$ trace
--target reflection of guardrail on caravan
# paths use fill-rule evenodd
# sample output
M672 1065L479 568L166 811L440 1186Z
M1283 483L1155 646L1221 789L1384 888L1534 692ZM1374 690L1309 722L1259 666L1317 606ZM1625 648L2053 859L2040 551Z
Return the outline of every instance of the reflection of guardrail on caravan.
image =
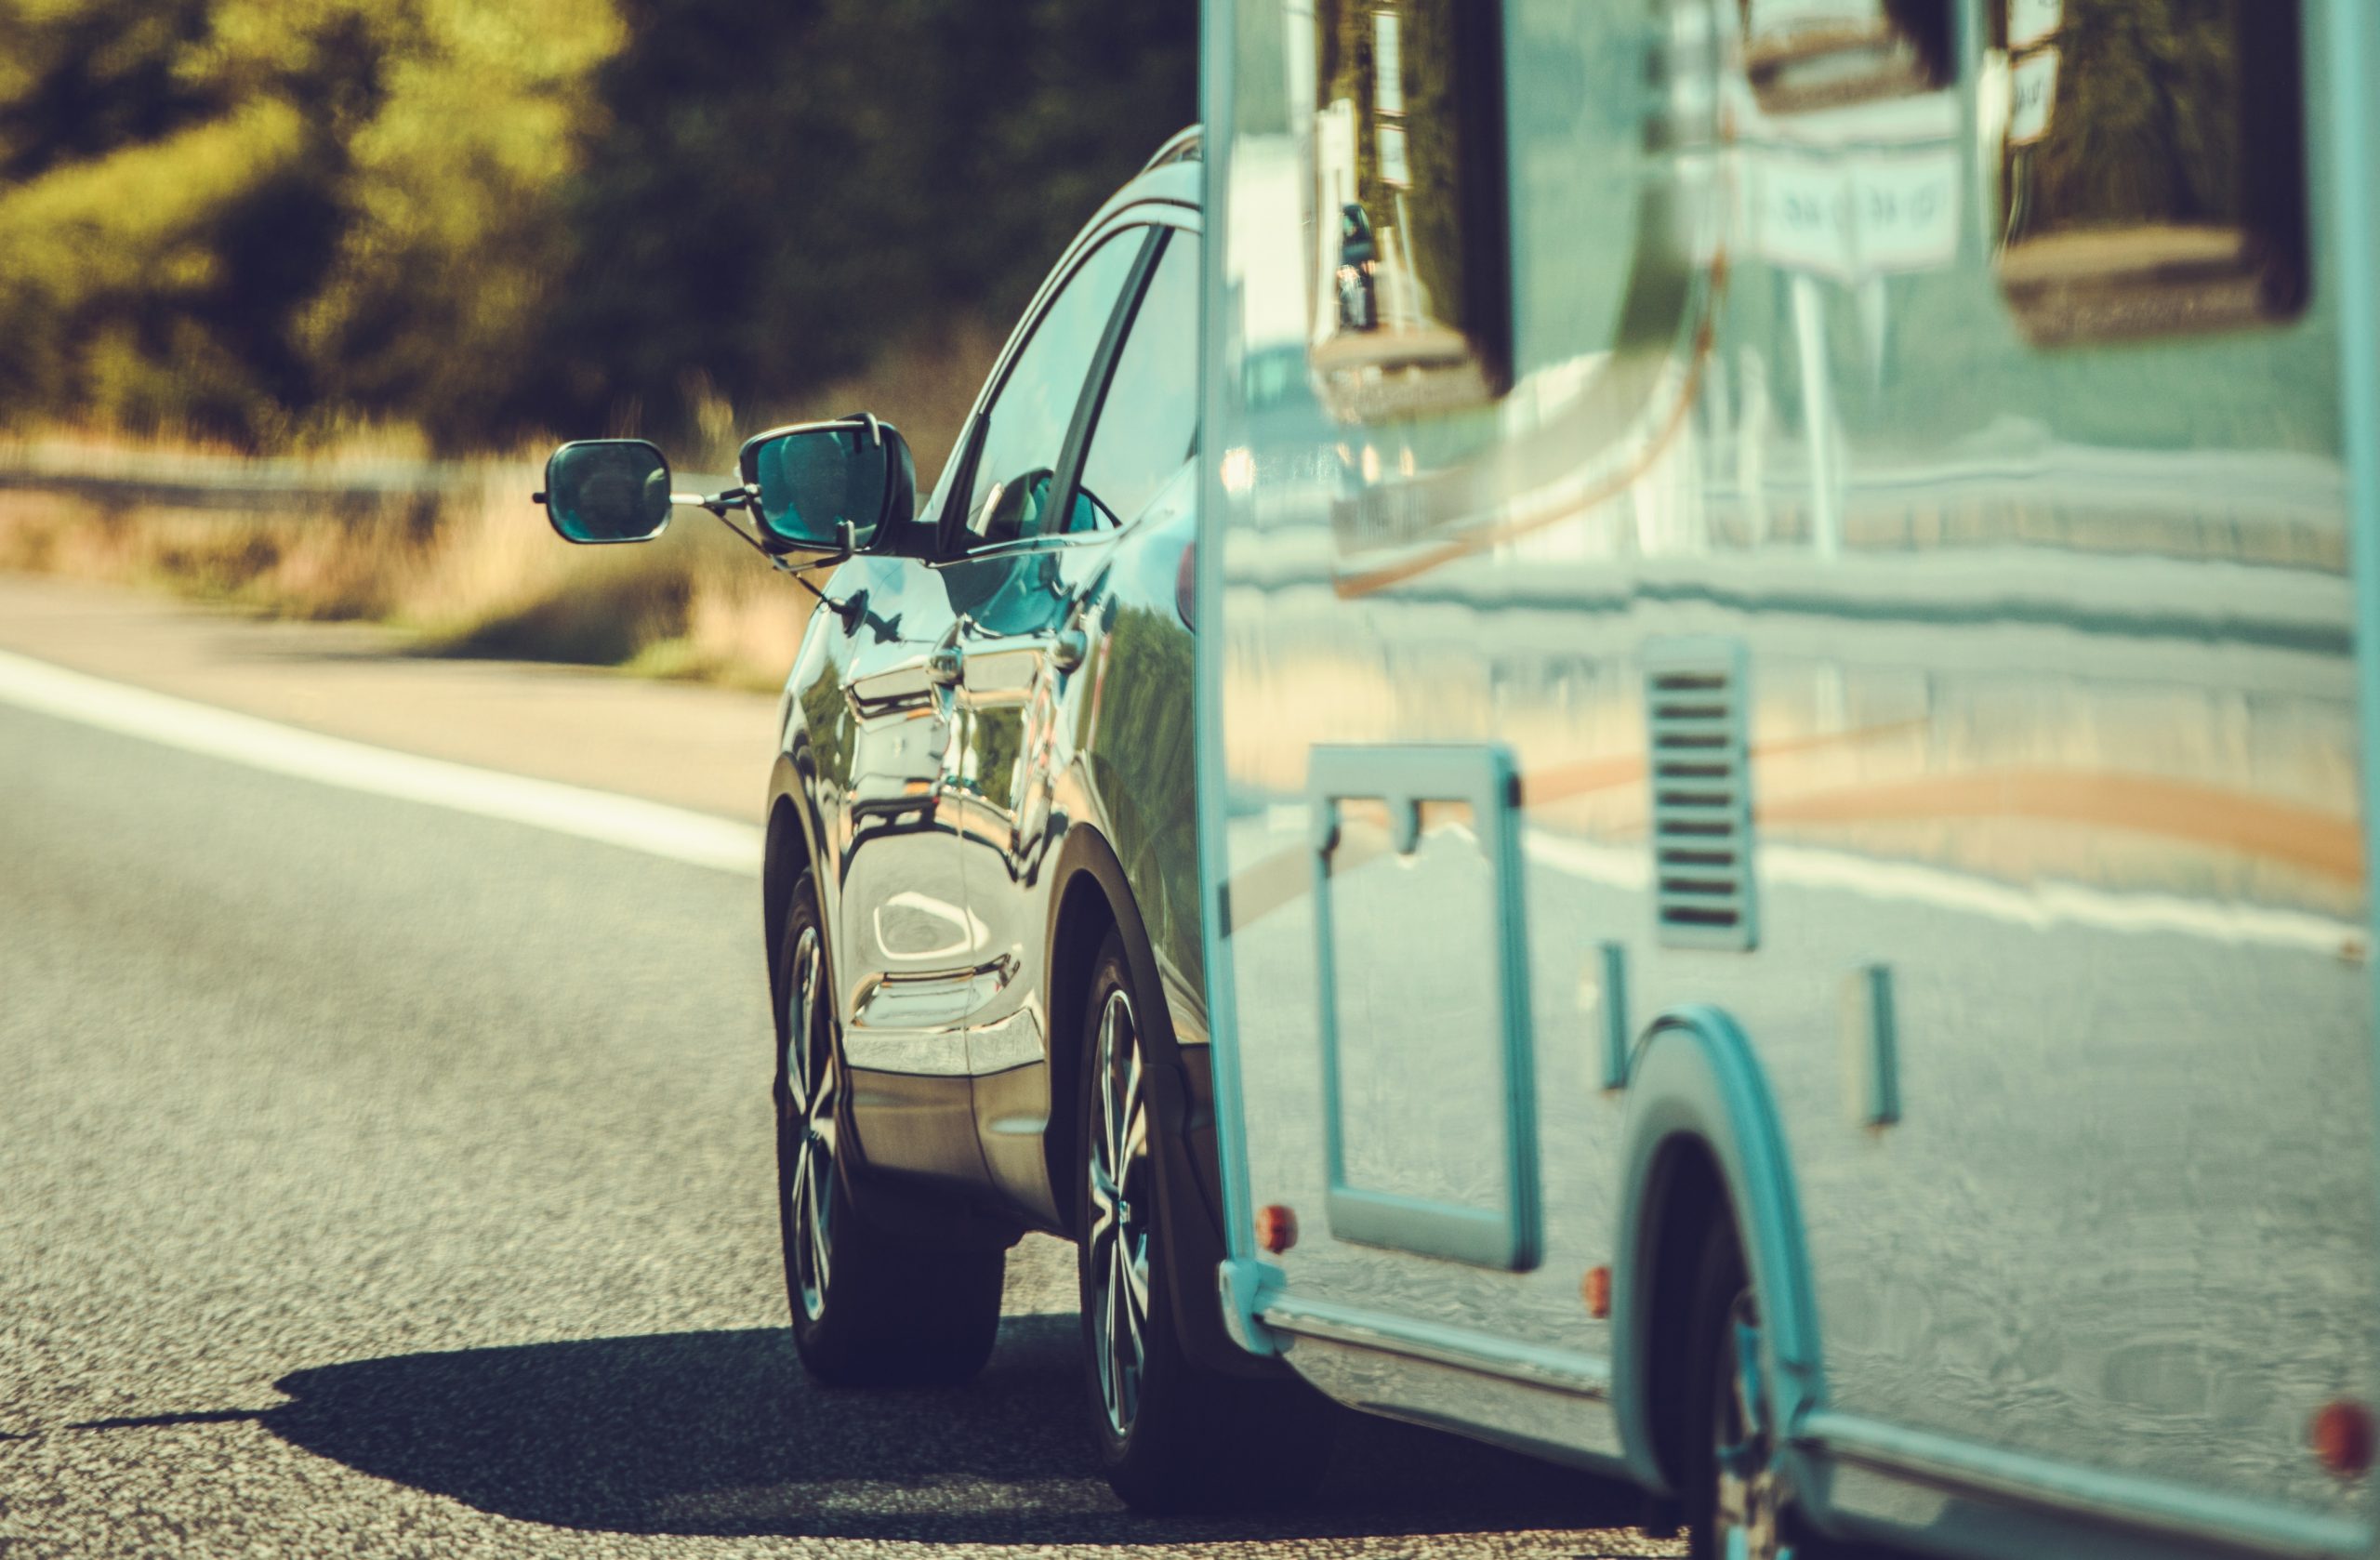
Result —
M1679 439L1678 460L1640 481L1633 503L1588 502L1596 483L1583 474L1519 492L1483 486L1475 472L1433 472L1398 484L1363 482L1357 470L1339 471L1325 495L1336 540L1331 565L1342 581L1445 554L1458 545L1538 562L1707 555L1720 567L1738 555L1907 553L1917 559L1998 549L2238 562L2344 575L2347 565L2346 533L2336 519L2344 495L2335 462L2288 451L2127 450L2048 442L2036 425L1923 456L1881 452L1847 469L1816 439L1745 449L1735 428L1710 415ZM1269 513L1289 509L1266 494Z
M1843 482L1832 545L1847 555L1862 551L1929 552L2010 548L2250 563L2345 575L2347 536L2336 519L2345 496L2334 462L2287 452L2145 451L2053 445L2027 455L1956 456L1932 463L1878 457ZM1711 548L1818 546L1811 475L1788 450L1763 468L1758 489L1716 475L1702 494Z

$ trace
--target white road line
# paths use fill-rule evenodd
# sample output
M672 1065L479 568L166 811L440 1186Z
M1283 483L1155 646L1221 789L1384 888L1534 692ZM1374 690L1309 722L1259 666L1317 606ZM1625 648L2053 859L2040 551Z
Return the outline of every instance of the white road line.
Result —
M68 670L0 651L0 703L274 773L353 790L526 825L704 867L756 878L760 872L764 835L760 827L647 800L390 750L322 734Z

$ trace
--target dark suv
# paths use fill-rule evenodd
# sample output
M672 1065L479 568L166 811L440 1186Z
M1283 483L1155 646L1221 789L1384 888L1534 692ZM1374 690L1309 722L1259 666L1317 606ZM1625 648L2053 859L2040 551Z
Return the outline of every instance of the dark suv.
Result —
M1323 1441L1317 1399L1225 1337L1216 1297L1218 1227L1195 837L1190 566L1197 483L1200 237L1198 134L1170 141L1073 241L1005 348L935 492L917 505L899 433L867 416L764 433L745 445L741 488L692 502L751 521L750 539L787 568L837 562L787 685L768 819L764 908L779 1044L774 1090L786 1271L797 1345L811 1373L833 1384L952 1382L978 1370L995 1342L1006 1249L1032 1229L1077 1241L1091 1418L1111 1482L1133 1503L1159 1509L1283 1494L1313 1473ZM563 446L549 467L549 513L573 541L643 540L667 522L668 469L649 443L605 440Z

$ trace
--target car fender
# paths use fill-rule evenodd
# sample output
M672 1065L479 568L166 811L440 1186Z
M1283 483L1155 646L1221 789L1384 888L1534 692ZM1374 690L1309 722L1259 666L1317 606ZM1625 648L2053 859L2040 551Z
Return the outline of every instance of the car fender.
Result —
M1054 966L1061 953L1061 929L1066 905L1085 877L1094 881L1105 900L1117 926L1136 982L1146 991L1162 992L1157 963L1130 881L1108 839L1095 825L1078 821L1065 830L1051 877L1045 945ZM1178 1051L1170 1014L1166 1004L1159 1004L1155 1025L1144 1019L1144 1036L1156 1043L1159 1061L1173 1062ZM1060 1030L1053 1013L1051 1027L1053 1038Z
M1279 1373L1279 1362L1257 1358L1235 1343L1227 1331L1214 1276L1223 1256L1221 1220L1195 1158L1199 1142L1210 1143L1211 1106L1203 1089L1204 1050L1178 1044L1169 999L1142 1003L1153 1101L1165 1125L1157 1164L1160 1223L1168 1242L1167 1289L1184 1352L1199 1366L1237 1376L1268 1376ZM1051 990L1059 989L1057 961L1069 954L1061 938L1064 906L1078 891L1097 892L1106 900L1139 991L1164 996L1159 966L1123 868L1108 840L1091 826L1077 825L1061 849L1051 903ZM1054 1015L1051 1025L1052 1119L1062 1100L1069 1110L1079 1090L1078 1025L1060 1023ZM1076 1147L1072 1130L1047 1138L1052 1186L1068 1185ZM1080 947L1071 954L1088 960L1097 950Z
M798 738L777 756L769 781L761 879L763 957L770 974L773 1001L782 998L774 989L778 946L784 932L787 898L800 869L806 866L815 873L822 900L828 893L827 874L819 870L822 830L806 769L807 753ZM830 972L836 968L833 916L822 913L822 938Z

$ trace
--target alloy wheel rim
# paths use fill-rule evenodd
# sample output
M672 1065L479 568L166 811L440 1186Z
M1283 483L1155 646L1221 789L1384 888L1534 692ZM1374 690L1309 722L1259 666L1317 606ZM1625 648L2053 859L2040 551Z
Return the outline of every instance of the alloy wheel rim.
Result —
M1782 1491L1774 1464L1774 1444L1761 1371L1761 1340L1758 1313L1752 1294L1748 1289L1735 1298L1720 1339L1718 1368L1714 1373L1713 1463L1715 1475L1712 1552L1719 1560L1792 1560L1792 1551L1780 1543Z
M1132 1006L1126 992L1112 991L1100 1015L1097 1049L1098 1108L1088 1156L1091 1218L1086 1243L1091 1281L1088 1301L1095 1368L1109 1432L1119 1439L1128 1434L1137 1414L1146 1361L1150 1289L1150 1244L1155 1208L1144 1069Z
M781 1068L786 1094L780 1104L780 1163L790 1157L791 1173L781 1173L781 1213L796 1295L804 1318L815 1324L825 1314L832 1257L832 1196L840 1077L826 1016L822 946L816 928L804 928L795 948Z

